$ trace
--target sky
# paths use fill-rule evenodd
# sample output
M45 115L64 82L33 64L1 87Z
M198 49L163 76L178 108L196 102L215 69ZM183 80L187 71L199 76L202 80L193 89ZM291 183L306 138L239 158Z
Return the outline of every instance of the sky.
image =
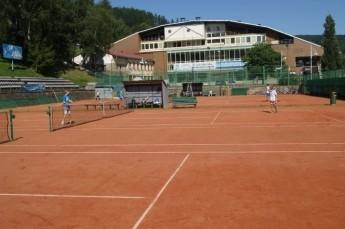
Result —
M186 18L186 20L192 20L196 17L201 17L201 20L238 20L249 23L260 24L274 28L293 35L318 35L322 34L324 30L323 26L326 16L331 14L336 24L336 34L345 34L345 0L259 0L167 0L109 0L114 7L131 7L147 11L164 16L169 20L179 18Z

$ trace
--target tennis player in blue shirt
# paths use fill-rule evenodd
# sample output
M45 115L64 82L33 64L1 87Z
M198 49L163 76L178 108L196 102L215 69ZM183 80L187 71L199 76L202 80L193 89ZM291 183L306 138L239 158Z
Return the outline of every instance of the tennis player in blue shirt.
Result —
M68 120L67 124L71 124L72 123L71 118L71 108L70 104L73 102L70 98L69 95L69 91L66 91L65 95L63 97L63 104L64 114L62 122L61 120L61 125L64 125L65 123L66 116L68 116Z

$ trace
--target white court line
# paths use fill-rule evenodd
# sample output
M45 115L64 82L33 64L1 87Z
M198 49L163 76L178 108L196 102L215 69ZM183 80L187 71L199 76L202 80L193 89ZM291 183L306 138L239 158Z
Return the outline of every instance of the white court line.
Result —
M169 126L170 129L214 129L219 127L217 126L223 126L225 125L234 127L245 128L288 128L301 127L301 124L305 127L324 127L319 125L323 124L328 127L342 127L345 125L338 122L317 122L320 124L316 124L315 122L308 122L311 124L305 124L301 123L296 124L291 124L271 123L271 125L263 124L264 125L259 125L236 123L231 123L217 122L212 125L208 124L196 124L193 126L177 126L178 124L159 124L141 125L130 127L131 126L123 127L89 127L87 128L79 126L81 128L73 128L69 129L69 132L75 132L86 131L84 132L99 130L155 130L164 128L164 126ZM21 132L35 132L48 131L48 129L39 129L17 128L15 129ZM189 123L188 125L193 125Z
M97 199L144 199L144 197L130 196L105 196L87 195L68 195L50 194L29 194L11 193L0 193L0 198L1 196L8 197L40 197L59 198L78 198Z
M187 160L189 158L190 154L188 154L183 160L172 175L170 177L165 184L161 189L156 196L152 201L148 207L141 216L132 228L133 229L134 229L138 228L140 224L144 219L149 212L153 207L158 200L161 195L165 190L169 184L174 178L184 164Z
M279 143L165 143L149 144L151 143L145 144L146 143L140 144L135 143L131 144L73 144L75 145L67 144L63 144L59 145L55 144L48 145L40 144L34 144L30 145L26 144L18 145L10 144L0 145L0 148L4 148L9 147L9 148L22 147L115 147L122 146L126 147L131 146L135 147L142 146L198 146L274 146L279 145L277 146L288 145L345 145L345 142L284 142L286 143L283 142Z
M63 155L70 154L77 154L84 155L91 154L89 155L104 154L112 155L123 154L143 154L141 155L150 154L164 155L175 154L211 154L209 155L216 154L260 154L283 153L345 153L345 150L261 150L231 151L211 151L206 151L164 151L118 151L84 151L80 152L70 151L55 151L47 152L43 151L39 152L38 151L32 152L24 151L26 152L9 152L11 151L4 152L0 152L0 155L4 154L13 155L23 154L24 155L40 155L59 154Z
M151 120L154 119L152 120L160 119L158 120L169 119L174 119L172 120L179 119L205 119L209 118L208 116L204 116L200 117L196 116L172 116L170 117L158 117L160 118L154 117L140 117L136 118L138 117L133 118L129 117L126 117L126 119L131 120Z
M318 114L321 116L330 120L335 121L339 123L340 122L341 123L345 123L345 121L331 117L323 114Z
M221 111L217 112L217 113L215 117L214 117L210 124L213 125L221 113Z

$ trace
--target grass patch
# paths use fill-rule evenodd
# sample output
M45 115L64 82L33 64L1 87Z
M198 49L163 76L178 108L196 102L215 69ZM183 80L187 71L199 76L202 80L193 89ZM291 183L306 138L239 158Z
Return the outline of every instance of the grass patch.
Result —
M78 85L83 87L84 85L85 87L88 82L95 82L96 80L93 76L89 75L86 71L83 71L75 69L71 69L66 71L60 76L63 78L69 80Z
M31 68L23 65L17 64L14 65L14 71L12 71L11 66L11 61L0 58L0 77L44 77L44 76L36 72ZM86 71L82 71L77 69L70 69L58 76L68 80L69 80L78 85L82 87L86 86L88 82L96 82L96 80L93 76L89 75Z
M42 77L42 75L36 72L31 68L18 64L14 64L14 71L12 71L11 65L11 61L9 60L5 60L0 58L0 77L8 76L13 77L17 76L20 77Z

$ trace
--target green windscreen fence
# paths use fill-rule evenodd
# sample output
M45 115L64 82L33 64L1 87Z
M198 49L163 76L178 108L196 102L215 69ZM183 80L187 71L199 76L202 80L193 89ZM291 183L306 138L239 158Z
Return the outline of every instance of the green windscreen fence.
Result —
M122 84L123 81L129 81L138 79L147 80L165 80L170 85L180 85L184 83L202 83L205 85L230 85L234 84L249 85L277 84L282 85L297 85L303 82L303 75L297 75L289 74L286 68L281 69L280 66L254 66L252 67L246 67L242 69L223 69L215 70L193 71L179 71L159 72L155 72L148 76L137 76L124 73L114 72L111 73L107 72L99 73L95 74L97 86L106 86L117 87Z
M35 105L52 103L56 102L56 98L52 97L48 97L40 96L42 97L26 98L10 99L12 98L4 99L0 100L0 109L5 109L14 108L22 106L26 106Z
M337 94L337 98L340 98L345 99L345 77L343 78L332 78L322 79L308 80L305 82L305 86L304 89L306 94L309 94L317 96L329 97L332 92L336 92Z
M14 116L12 112L13 111L0 111L0 143L8 142L9 141L13 140L14 136L13 135L13 120Z

